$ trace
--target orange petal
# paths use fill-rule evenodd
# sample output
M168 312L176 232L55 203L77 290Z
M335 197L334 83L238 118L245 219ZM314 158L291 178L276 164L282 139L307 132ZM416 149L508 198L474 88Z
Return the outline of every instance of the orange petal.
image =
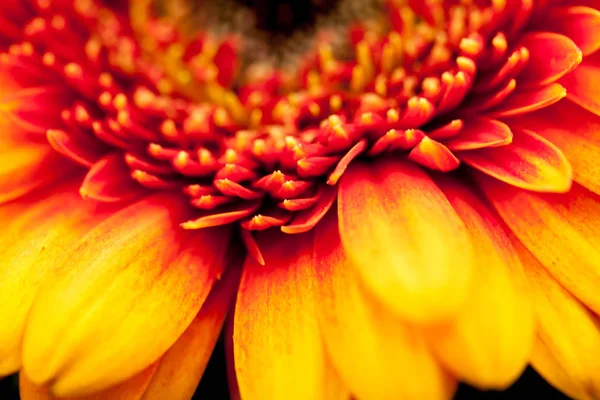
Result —
M107 399L114 400L137 400L141 398L149 383L156 368L157 363L154 363L147 368L126 381L120 384L99 392L87 396L73 397L66 398L53 396L48 388L39 386L35 384L23 373L19 374L19 389L21 400L103 400Z
M348 259L340 242L337 219L334 213L330 214L316 227L314 245L317 274L316 288L319 295L317 311L326 347L336 369L353 394L359 399L450 399L456 385L433 357L419 331L406 325L363 289L359 275Z
M372 164L358 163L351 165L339 185L338 210L341 239L348 256L371 291L397 314L416 322L428 322L446 319L456 313L465 300L472 267L471 248L464 225L443 194L427 174L412 164L401 160L382 159Z
M531 131L523 129L515 130L513 140L510 145L458 153L458 157L468 165L497 179L523 189L541 192L554 192L561 193L569 190L572 182L572 168L568 160L558 148L548 141Z
M600 359L597 352L600 347L600 320L557 282L522 244L516 243L515 247L524 263L536 314L537 324L537 339L534 347L531 361L535 369L549 382L571 397L579 399L594 399L600 397Z
M596 312L600 314L600 298L597 291L600 286L600 269L598 265L600 258L600 197L575 184L568 194L558 195L545 195L524 191L483 176L479 176L479 181L486 195L496 208L506 223L519 239L549 271L552 275L576 296Z
M519 126L533 130L541 136L556 145L568 159L573 168L573 176L574 180L596 193L600 194L600 142L600 117L589 112L569 101L563 101L546 109L512 120L511 125Z
M459 167L460 162L452 152L444 145L425 136L418 145L413 148L409 154L409 158L417 163L430 169L445 172L451 171Z
M450 324L431 329L432 336L431 345L437 355L451 372L462 380L480 388L505 388L518 378L528 363L535 332L533 313L528 293L524 288L524 278L520 261L508 238L485 204L471 193L470 189L456 181L441 177L436 181L465 224L474 246L477 266L473 272L473 285L467 302L459 314Z
M123 158L122 153L112 153L107 155L92 165L83 182L80 189L80 193L83 198L106 202L117 202L131 200L141 196L144 192L144 189L130 177L130 171Z
M263 399L327 399L340 397L340 392L336 393L337 384L328 378L330 374L315 314L316 304L313 289L315 274L312 256L312 233L292 236L270 231L258 235L258 243L263 252L266 265L261 267L251 256L246 260L238 294L234 319L234 345L235 368L241 396L244 400Z
M574 71L563 78L560 82L567 88L567 97L574 102L596 115L600 115L600 81L597 76L600 76L600 51L586 58Z
M532 112L549 106L559 101L567 95L567 90L559 84L555 83L550 85L535 89L525 90L517 90L512 94L496 109L488 113L488 115L496 118L516 116Z
M176 224L188 212L184 200L158 195L138 202L118 212L92 230L74 247L67 263L63 263L61 270L49 279L38 295L30 313L23 341L23 369L36 384L49 384L57 395L81 395L100 390L124 380L151 364L171 346L191 322L203 303L214 281L222 271L229 232L226 228L196 232L182 231Z
M494 147L506 145L511 143L513 135L509 127L505 124L499 121L483 117L474 117L465 119L463 128L458 135L445 144L451 151L472 150L490 147Z
M577 67L582 62L582 52L572 40L568 37L557 33L547 32L532 32L524 36L520 44L528 49L530 56L526 67L519 75L519 79L524 81L526 85L547 85L556 81Z
M570 6L568 7L558 7L551 9L548 15L548 21L551 21L551 29L564 35L572 39L586 57L592 54L600 49L600 11L591 7L579 6Z
M193 395L205 369L221 331L226 314L234 298L239 280L240 271L239 264L229 268L222 279L216 282L210 294L196 317L181 336L162 358L143 397L144 400L181 399L190 399Z
M30 196L8 204L0 208L0 220L4 229L0 238L0 301L0 318L3 322L0 326L0 376L9 374L19 369L21 365L21 342L27 316L36 294L47 276L52 273L59 261L65 258L80 238L97 224L113 212L113 210L83 201L78 194L75 185L71 183L42 192L37 196Z
M26 143L18 145L6 145L0 147L0 187L0 203L8 202L24 195L35 189L60 179L68 178L73 172L73 165L47 145L43 144Z

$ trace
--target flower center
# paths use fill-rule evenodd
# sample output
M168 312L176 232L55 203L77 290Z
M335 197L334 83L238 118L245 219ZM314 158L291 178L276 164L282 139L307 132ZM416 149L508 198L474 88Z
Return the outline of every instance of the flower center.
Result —
M350 27L369 22L381 21L384 14L382 0L312 0L296 1L256 0L206 0L202 1L182 0L171 2L160 0L153 0L153 18L158 19L162 32L153 32L159 35L172 30L176 25L178 31L190 37L197 36L208 36L214 40L229 40L234 44L238 63L235 83L254 79L254 75L247 76L246 71L283 70L292 75L297 71L299 65L313 54L318 45L318 41L329 41L336 57L347 58L353 56L348 33ZM147 35L142 29L141 36Z
M120 2L83 0L72 2L39 0L35 14L26 8L14 12L26 28L4 28L18 40L0 57L0 61L20 81L33 88L18 94L37 103L38 113L15 113L16 122L47 133L51 144L62 153L91 168L82 189L89 197L104 198L92 189L99 179L120 180L119 167L141 187L182 191L199 211L198 218L181 224L187 230L237 222L247 231L277 226L289 234L310 230L335 202L336 185L349 163L357 157L372 158L392 152L433 170L451 172L461 165L454 153L477 145L472 133L483 128L502 132L502 127L477 115L484 111L502 115L502 101L511 94L530 54L525 46L512 44L534 7L524 0L521 7L508 7L506 1L409 1L312 0L305 3L264 0L229 0L194 2L187 0L132 0L130 10L123 9Z

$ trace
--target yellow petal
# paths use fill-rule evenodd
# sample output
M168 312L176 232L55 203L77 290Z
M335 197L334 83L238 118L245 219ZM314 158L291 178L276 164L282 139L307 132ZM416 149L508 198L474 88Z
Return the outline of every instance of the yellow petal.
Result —
M48 279L35 300L28 321L23 342L23 362L25 371L35 384L51 384L52 391L61 396L84 395L113 385L126 379L150 365L172 345L197 314L215 279L222 271L229 232L226 228L196 232L184 232L177 226L187 210L183 200L158 195L133 204L110 217L83 237L59 272Z
M74 184L68 184L8 204L0 208L0 221L4 227L0 239L0 315L0 358L0 376L15 372L21 367L21 344L26 318L36 295L46 276L56 268L57 262L63 259L83 234L111 214L113 209L86 202L81 199Z
M575 183L570 192L561 195L539 194L525 191L499 182L490 178L479 176L479 181L486 195L515 235L548 270L553 276L577 297L596 312L600 314L600 297L597 292L600 285L600 226L600 197Z
M368 288L398 315L416 322L423 323L447 319L457 312L464 301L469 285L472 266L472 250L464 225L443 194L430 177L417 167L404 161L386 159L370 164L353 164L342 178L339 191L338 206L340 233L343 246Z
M318 276L317 285L319 297L318 315L326 347L334 365L345 383L356 397L363 400L378 399L443 399L451 397L455 386L453 381L434 358L418 330L409 328L361 287L360 277L348 259L340 242L336 215L331 213L316 228L314 245Z
M600 320L554 279L529 251L515 239L515 246L525 266L525 271L530 285L537 322L537 337L532 356L532 363L535 369L549 382L574 399L600 399L600 358L598 354L600 347Z
M242 399L247 400L261 399L310 400L344 398L346 394L331 377L315 314L316 306L314 292L314 267L312 259L312 233L291 236L274 232L267 232L257 239L265 260L265 266L260 266L253 258L248 257L243 271L235 309L233 342L236 374Z
M171 348L165 354L161 359L157 369L143 397L144 400L183 399L190 399L194 393L208 362L218 338L227 312L235 295L239 279L239 265L229 267L223 278L216 283L197 316Z
M483 202L470 192L469 188L449 178L440 177L436 181L465 224L470 235L475 251L477 265L473 273L473 283L468 300L458 316L450 324L431 329L432 337L431 344L436 353L444 362L448 369L462 380L480 388L495 389L508 387L522 372L528 363L534 336L534 319L530 300L524 284L522 265L508 238L494 217Z

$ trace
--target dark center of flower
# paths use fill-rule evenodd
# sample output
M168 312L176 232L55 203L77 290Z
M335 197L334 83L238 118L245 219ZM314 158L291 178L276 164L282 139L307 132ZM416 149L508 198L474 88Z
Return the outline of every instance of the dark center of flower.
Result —
M296 1L288 0L235 0L241 5L248 8L253 11L258 29L277 34L291 35L294 31L307 29L316 23L317 17L328 14L340 0L300 0Z
M198 217L181 225L188 230L237 222L248 239L248 231L277 227L290 234L311 230L335 201L338 181L355 158L373 159L390 152L432 170L451 172L470 159L460 152L510 143L513 136L506 125L494 119L545 106L565 96L556 86L544 86L537 92L515 92L518 81L543 82L545 71L528 70L532 40L521 32L535 10L532 1L515 1L509 8L506 1L321 0L278 2L268 0L172 1L132 0L128 11L120 3L95 0L56 1L44 0L32 8L15 9L14 23L0 26L0 34L11 37L12 43L0 57L0 62L29 89L17 95L38 106L35 113L19 110L12 116L29 130L47 131L49 142L61 153L90 168L81 191L88 197L112 202L136 195L139 187L183 192L198 211ZM138 185L122 183L132 178Z
M205 0L201 1L185 0L170 2L163 0L153 0L155 14L167 21L178 21L187 26L184 30L191 35L202 32L210 35L214 38L224 38L235 39L241 72L237 77L244 77L244 71L268 68L284 69L289 72L296 70L301 62L315 50L318 40L326 40L334 44L333 50L336 57L347 58L352 55L351 46L349 42L348 31L351 26L382 17L384 10L382 0L301 0L297 1L285 0Z

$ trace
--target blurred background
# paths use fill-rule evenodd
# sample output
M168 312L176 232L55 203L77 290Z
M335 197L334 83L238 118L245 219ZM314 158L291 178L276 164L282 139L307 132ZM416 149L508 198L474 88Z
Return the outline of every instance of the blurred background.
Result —
M473 399L478 400L496 400L555 399L560 400L569 398L554 389L548 384L532 369L528 368L522 377L508 390L500 392L484 392L476 390L465 385L461 385L456 395L455 400ZM221 340L216 348L201 382L193 399L226 400L230 398L227 387L224 348ZM11 376L0 381L0 400L18 400L18 376Z

